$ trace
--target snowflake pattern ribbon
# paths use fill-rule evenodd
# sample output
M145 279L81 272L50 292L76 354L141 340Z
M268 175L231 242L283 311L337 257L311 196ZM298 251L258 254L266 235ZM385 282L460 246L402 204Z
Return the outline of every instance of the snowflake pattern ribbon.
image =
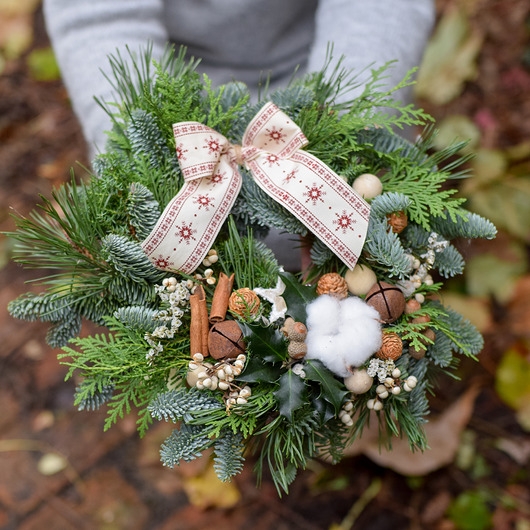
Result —
M258 186L278 202L326 244L348 267L353 268L363 247L369 220L369 206L351 187L320 160L302 149L308 142L300 128L274 104L269 102L258 113L249 124L244 134L241 146L233 145L221 134L199 122L181 122L173 125L177 156L185 182L183 187L167 206L151 233L141 245L154 265L160 269L191 273L199 266L211 247L222 225L231 211L241 187L242 177L238 169L239 163L248 169Z

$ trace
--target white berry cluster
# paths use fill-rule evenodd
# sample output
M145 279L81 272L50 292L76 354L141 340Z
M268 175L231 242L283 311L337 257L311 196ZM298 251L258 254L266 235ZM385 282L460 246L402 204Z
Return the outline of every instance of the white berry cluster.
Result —
M348 427L353 426L353 412L354 406L352 401L348 399L343 405L339 414L339 418L342 422L344 424Z
M449 243L437 234L437 233L433 232L428 236L428 244L427 251L418 258L408 253L412 273L408 280L398 282L399 287L402 289L406 297L411 296L422 284L429 285L433 285L433 279L429 272L434 265L436 254L446 249ZM420 304L424 301L419 299ZM422 295L417 295L421 297Z
M182 323L181 319L189 302L190 292L193 286L192 282L188 280L178 282L175 277L170 277L164 279L161 285L155 285L155 291L162 302L168 304L168 308L157 312L154 318L163 323L157 327L150 333L146 333L144 337L150 347L149 351L146 355L147 360L150 364L154 357L163 351L163 346L159 339L170 339L174 337Z
M242 354L238 355L235 359L230 358L221 360L213 364L205 361L204 356L200 353L195 353L188 366L188 370L187 381L190 386L195 386L198 390L206 389L215 390L219 389L225 392L224 398L227 409L234 405L241 405L246 403L251 394L251 389L247 386L240 388L234 383L234 379L242 372L246 361L246 355Z
M207 254L202 263L205 267L209 267L217 262L219 258L218 257L217 251L214 249L210 249Z
M202 275L198 273L194 275L194 278L199 281L203 281L203 280L209 285L215 285L216 281L213 270L211 268L207 268L209 269L204 270L203 275Z
M367 401L367 408L377 411L383 409L383 401L391 395L399 395L401 391L410 392L415 388L418 382L416 377L412 375L407 377L404 381L401 378L401 370L398 368L394 368L389 376L384 379L376 388L377 397Z

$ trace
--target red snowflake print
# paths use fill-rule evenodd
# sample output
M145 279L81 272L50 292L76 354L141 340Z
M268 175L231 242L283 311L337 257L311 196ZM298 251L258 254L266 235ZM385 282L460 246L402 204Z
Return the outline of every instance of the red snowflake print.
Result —
M195 237L192 236L198 231L192 228L192 223L187 224L183 221L181 226L177 229L176 235L179 239L179 243L183 242L189 245L191 241L195 241Z
M221 149L221 145L219 141L211 136L210 137L205 143L205 148L208 149L209 153L210 154L219 152Z
M284 129L280 128L278 131L275 127L271 129L273 130L267 129L266 130L268 134L269 138L277 144L281 142L285 143L284 137L285 139L286 135L286 134L281 132Z
M284 179L283 183L286 184L295 179L297 175L298 171L298 168L296 168L289 172Z
M198 205L200 210L203 206L208 212L210 206L213 206L213 202L212 198L208 195L197 195L199 196L195 198L194 203Z
M272 167L272 165L278 165L278 163L279 157L276 155L271 153L266 157L266 161L269 163L269 167Z
M159 254L157 258L153 261L154 266L159 269L166 269L175 263L171 261L170 260L170 256L165 257L161 254Z
M210 183L214 185L222 183L225 177L225 173L214 173L210 178L209 176Z
M357 221L352 218L352 213L347 213L344 209L341 214L336 213L337 220L333 220L333 224L337 225L336 230L341 230L344 235L349 228L353 230L353 226Z
M307 191L303 195L307 197L306 202L312 202L314 207L318 201L324 202L323 197L327 193L322 190L323 185L318 186L315 182L311 187L306 186Z
M182 161L186 160L185 153L189 151L188 150L184 148L182 144L180 144L176 146L176 155L178 160L182 160Z

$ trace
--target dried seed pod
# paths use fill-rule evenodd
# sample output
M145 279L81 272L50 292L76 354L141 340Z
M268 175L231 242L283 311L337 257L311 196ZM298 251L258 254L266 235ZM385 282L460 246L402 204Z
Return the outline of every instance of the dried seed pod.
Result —
M380 349L376 354L377 357L384 360L390 359L395 361L402 355L403 349L403 345L402 340L398 334L393 332L383 333L382 340L382 345Z
M212 326L209 332L208 339L208 343L210 354L214 359L237 358L240 354L245 352L246 345L243 340L243 335L241 329L235 320L226 320L217 323Z
M229 299L229 310L242 317L247 317L250 315L254 315L259 311L260 303L258 295L247 287L238 289L232 293Z
M348 286L346 281L340 274L336 273L329 273L322 275L318 282L316 291L318 295L322 295L326 294L334 296L340 299L345 299L348 295Z
M387 215L387 219L388 223L392 229L393 232L398 234L402 232L407 226L408 222L408 217L404 211L398 211Z

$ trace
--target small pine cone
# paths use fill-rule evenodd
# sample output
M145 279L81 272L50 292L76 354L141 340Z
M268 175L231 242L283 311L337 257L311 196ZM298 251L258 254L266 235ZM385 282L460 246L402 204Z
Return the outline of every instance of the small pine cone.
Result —
M259 297L255 292L248 288L241 288L232 293L229 299L229 307L230 311L242 317L254 315L259 311L260 303Z
M376 354L377 357L384 360L396 360L402 355L403 347L402 339L399 336L399 335L393 332L383 333L382 340L382 345L380 349Z
M336 297L340 299L345 299L348 295L348 288L346 280L338 273L327 273L320 278L318 282L316 291L318 295L328 294Z
M398 234L402 232L406 228L408 223L408 219L407 214L403 211L397 211L399 212L394 212L388 215L387 216L388 223L391 227L393 232Z

